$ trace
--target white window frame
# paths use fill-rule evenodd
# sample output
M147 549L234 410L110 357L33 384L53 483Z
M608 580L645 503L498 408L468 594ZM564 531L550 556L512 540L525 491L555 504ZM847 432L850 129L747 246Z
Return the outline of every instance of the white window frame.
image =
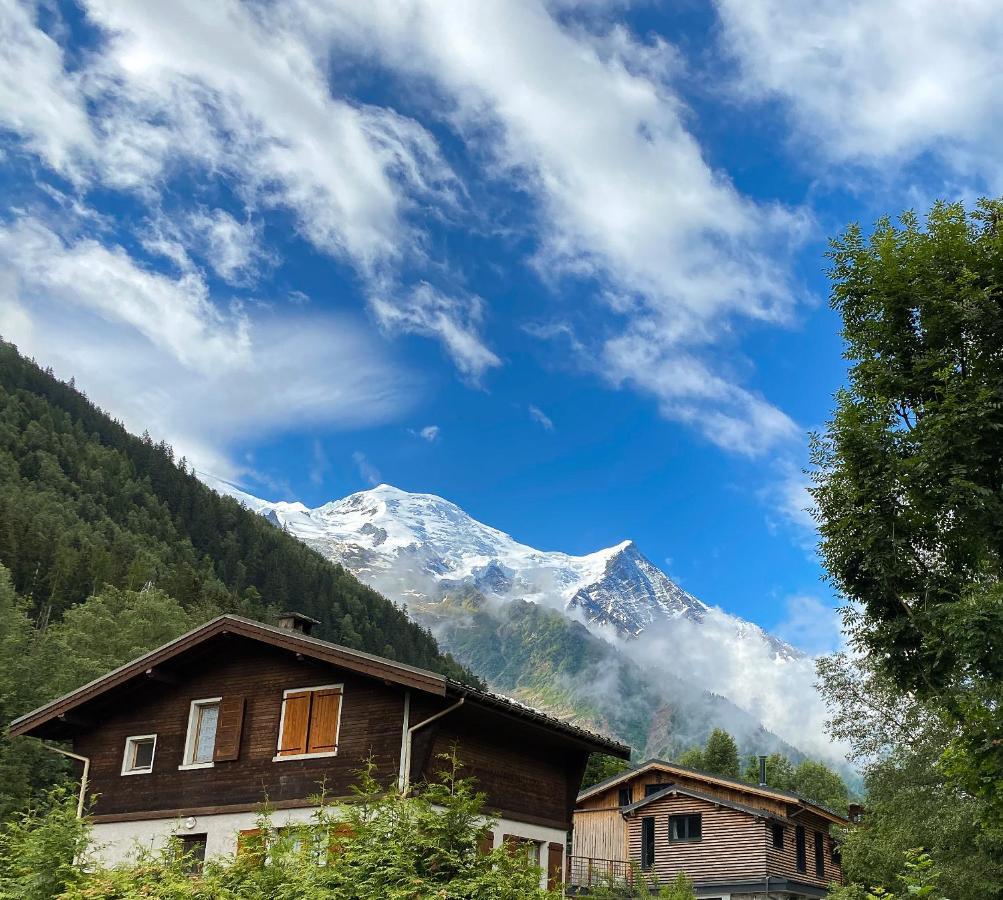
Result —
M214 767L214 761L200 762L193 762L195 750L196 733L198 721L199 707L216 704L220 705L223 697L212 697L191 700L186 739L182 764L178 768L183 771L209 768Z
M152 773L155 757L157 742L157 734L153 734L135 735L126 737L121 770L121 775L139 775ZM133 755L132 750L135 742L149 740L153 740L153 749L149 767L135 768L129 768L130 759Z
M340 741L340 725L344 702L344 683L317 686L292 688L283 691L278 733L276 744L276 751L272 761L277 762L334 757L338 755L337 745ZM288 755L280 755L282 737L284 729L285 707L286 698L290 695L305 692L312 692L321 690L338 690L342 699L339 705L338 717L336 725L336 750L317 753L308 753ZM308 736L310 723L308 721Z

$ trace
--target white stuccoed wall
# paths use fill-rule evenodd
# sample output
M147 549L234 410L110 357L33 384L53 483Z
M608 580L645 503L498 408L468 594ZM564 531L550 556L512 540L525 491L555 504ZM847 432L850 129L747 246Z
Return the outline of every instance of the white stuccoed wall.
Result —
M113 865L133 859L140 848L155 850L163 847L171 835L206 834L206 857L235 855L238 832L255 828L257 823L257 814L249 812L196 816L190 828L187 817L96 824L92 826L92 852L106 865ZM504 819L499 819L493 829L495 848L501 845L505 834L515 835L541 844L541 886L546 886L549 852L548 844L552 842L565 846L566 831ZM275 811L271 816L272 825L277 828L293 824L311 824L318 807L305 807L295 809Z

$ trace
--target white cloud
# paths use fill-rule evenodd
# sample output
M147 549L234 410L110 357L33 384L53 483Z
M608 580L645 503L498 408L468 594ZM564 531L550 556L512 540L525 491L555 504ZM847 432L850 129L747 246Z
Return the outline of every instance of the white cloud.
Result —
M366 482L372 486L380 484L382 479L379 471L367 458L360 450L353 453L353 459L360 474Z
M46 361L61 378L77 377L92 399L137 432L147 429L158 439L165 438L202 468L225 477L237 477L244 467L228 451L241 440L312 424L351 428L387 421L411 405L418 384L383 358L359 323L333 316L279 316L266 311L221 313L210 300L206 286L195 273L172 279L142 268L119 247L106 247L92 240L65 243L41 223L28 220L0 230L0 330L24 352Z
M741 196L727 178L709 166L685 124L683 106L664 78L677 69L674 53L663 44L641 44L623 30L596 36L562 27L541 3L484 2L458 7L417 0L344 6L314 13L316 21L352 51L375 55L391 66L435 81L453 105L453 122L467 143L538 202L539 269L547 278L563 273L593 277L609 285L609 305L628 320L632 340L651 344L650 353L666 356L712 341L738 317L785 322L795 299L785 273L771 255L804 227L801 218L781 209L756 205ZM739 389L696 392L689 403L730 429L743 414L757 450L789 431L787 418L766 402ZM632 365L633 355L619 354L614 380L652 390L658 386ZM673 417L689 420L690 414L674 413L680 391L655 394Z
M402 300L391 290L379 292L372 297L370 303L380 324L387 329L434 337L440 340L460 371L476 383L486 370L501 365L500 360L485 344L479 332L483 316L483 301L477 296L448 295L427 283L421 282Z
M700 624L682 618L650 628L638 638L623 646L623 651L651 671L666 669L672 674L685 673L687 680L707 691L726 697L761 721L764 726L801 749L834 763L844 763L845 747L827 740L825 726L829 713L815 686L814 658L809 657L781 658L768 640L747 630L740 634L736 629L736 620L713 607ZM828 627L835 624L835 613L813 598L792 598L788 603L789 617L787 631L791 636L809 642L802 649L817 651L827 649L836 639ZM811 611L824 615L822 623L814 629L805 620Z
M554 422L540 409L531 403L528 407L528 412L531 419L541 425L546 431L554 431Z
M205 283L196 275L187 273L176 279L138 267L121 247L108 248L90 238L67 244L43 223L26 218L7 228L0 228L0 257L20 279L22 297L57 299L64 306L76 306L113 324L137 329L147 340L193 370L224 369L244 365L250 360L250 342L247 319L239 312L224 314L210 301Z
M439 439L441 431L440 427L436 425L429 425L421 429L418 434L421 438L430 443L434 443Z
M314 440L312 448L312 457L309 475L310 480L312 484L317 485L322 484L327 471L330 467L330 463L326 453L322 444L319 440Z
M261 246L260 228L251 221L240 222L224 210L216 209L211 211L200 210L189 217L188 226L203 242L203 254L207 262L222 279L231 284L244 284L253 273L257 262L266 256Z
M718 446L733 452L752 456L762 453L775 444L790 440L798 433L797 426L788 416L759 396L733 384L712 372L698 359L681 351L674 352L649 334L632 331L608 342L602 360L606 377L615 383L628 382L658 397L665 417L689 424Z
M778 636L814 656L833 652L843 647L844 641L841 629L841 617L837 610L817 597L798 594L785 599L785 617L774 630Z
M186 0L164 4L123 4L101 0L83 0L84 12L102 37L70 72L59 45L35 24L31 6L0 0L0 122L53 169L86 185L97 183L133 191L153 205L174 172L184 167L228 181L250 207L290 209L302 235L323 252L348 260L368 279L377 279L407 259L424 259L423 234L411 220L419 205L452 208L457 181L427 130L390 109L350 102L333 95L328 81L330 47L289 7L229 2L209 4ZM179 263L183 235L201 235L208 261L223 279L240 284L255 258L255 229L221 210L178 219L179 235L166 234L158 249ZM425 313L401 311L400 327L442 339L469 376L498 363L469 330L450 321L420 325Z
M1003 20L997 0L967 0L961 5L933 0L829 0L808 4L794 0L716 0L724 28L724 45L740 61L744 89L758 96L779 96L789 103L803 136L810 140L813 151L838 159L879 162L914 158L928 150L939 154L964 174L987 177L991 183L1003 184L997 159L1003 114L1003 69L998 62L1003 51Z
M813 497L807 492L812 483L806 474L792 465L788 465L785 469L782 477L769 491L775 501L773 506L788 522L814 538L817 533L812 511L815 507Z
M45 159L54 170L73 179L80 178L79 157L93 152L96 141L84 104L79 82L65 73L62 48L34 24L31 6L12 0L0 0L0 126L19 135L27 147Z

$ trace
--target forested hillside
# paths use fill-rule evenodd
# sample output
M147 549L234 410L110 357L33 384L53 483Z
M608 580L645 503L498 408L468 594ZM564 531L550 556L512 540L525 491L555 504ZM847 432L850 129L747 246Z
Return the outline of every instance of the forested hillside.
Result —
M199 481L183 460L175 461L171 447L131 435L74 389L19 355L14 345L0 342L0 562L10 570L15 591L30 601L33 613L43 621L58 620L65 610L107 585L137 590L149 584L163 590L187 609L242 612L265 620L284 608L293 607L321 620L320 637L461 678L465 671L440 652L432 635L409 620L403 611L341 569L229 498L219 496Z

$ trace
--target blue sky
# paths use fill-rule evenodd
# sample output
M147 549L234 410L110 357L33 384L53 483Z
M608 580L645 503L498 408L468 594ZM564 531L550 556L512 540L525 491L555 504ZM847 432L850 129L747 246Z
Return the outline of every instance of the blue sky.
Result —
M815 558L803 486L807 431L823 425L844 372L837 321L826 305L825 242L848 222L1000 191L1003 26L995 3L829 2L718 0L712 3L429 2L69 3L0 2L0 334L77 384L129 427L170 441L200 467L263 496L318 504L380 481L448 497L475 516L537 547L585 553L629 537L688 590L818 651L836 642L832 598Z

